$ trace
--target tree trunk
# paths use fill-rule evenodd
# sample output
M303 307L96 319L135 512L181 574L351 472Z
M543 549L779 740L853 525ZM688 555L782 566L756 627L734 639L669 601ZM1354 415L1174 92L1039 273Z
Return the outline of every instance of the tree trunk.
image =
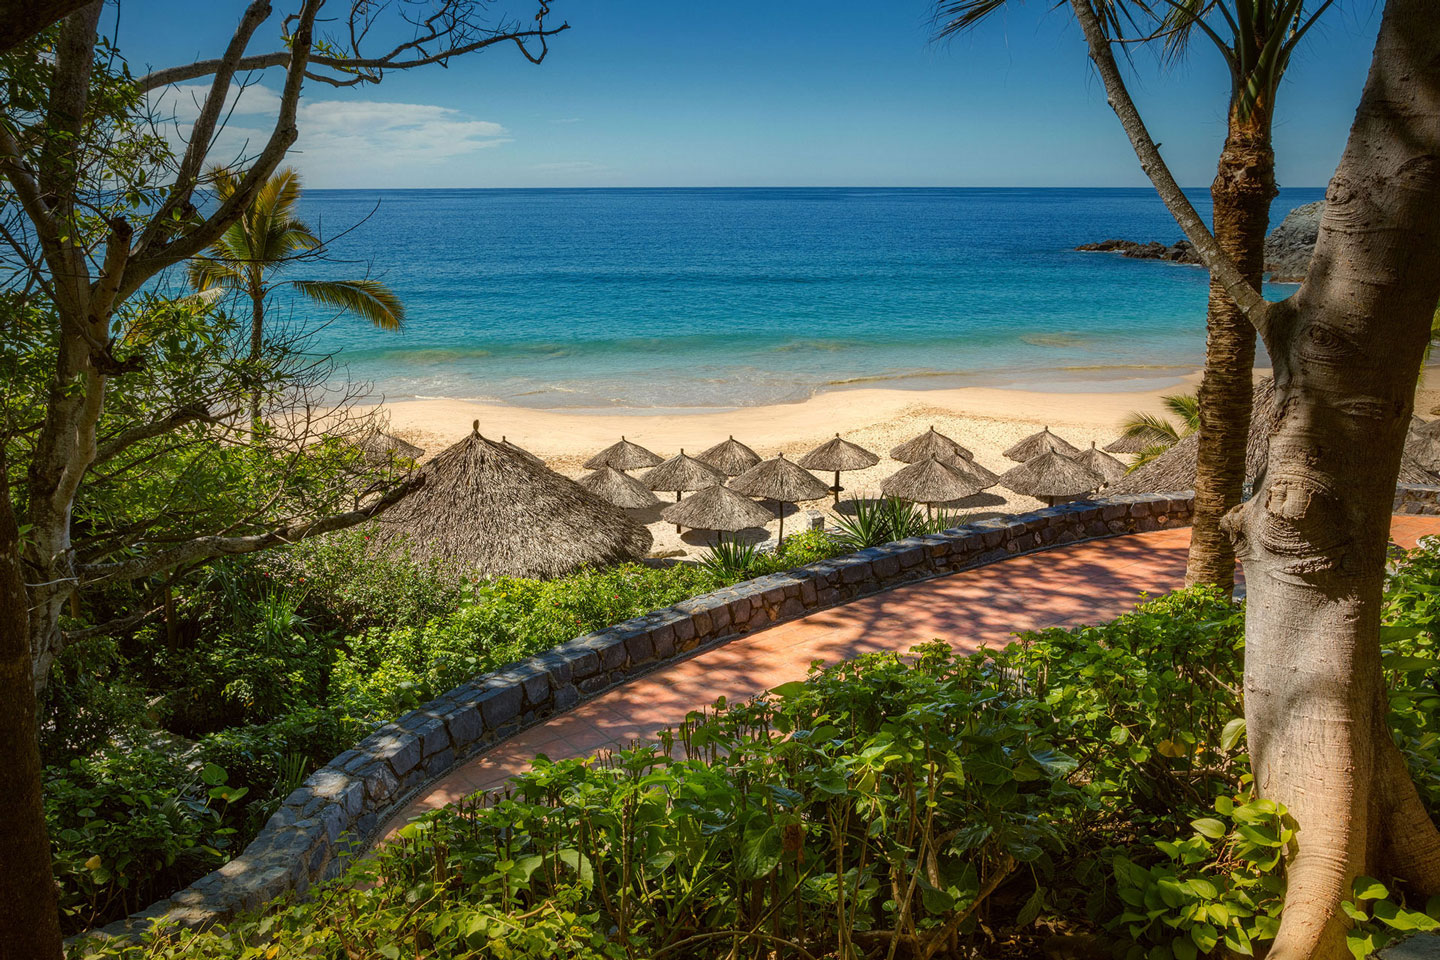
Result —
M5 482L4 450L0 448L0 730L6 731L0 742L0 833L0 904L4 905L4 920L0 924L0 960L59 960L62 954L57 899L42 800L42 774L38 743L37 708L30 652L28 601L20 557L19 533Z
M1342 960L1348 956L1340 907L1357 875L1399 876L1421 897L1440 893L1440 836L1427 816L1388 728L1386 694L1380 667L1380 610L1392 501L1418 370L1440 284L1440 105L1440 23L1431 0L1389 0L1367 83L1343 158L1327 192L1327 206L1309 275L1295 297L1271 311L1261 329L1275 365L1278 420L1258 494L1224 521L1245 566L1249 591L1244 699L1250 752L1259 794L1284 804L1298 825L1296 853L1289 864L1287 902L1271 960Z
M250 295L252 302L252 318L250 336L250 359L252 366L257 367L263 355L264 292L251 289ZM260 388L257 386L251 397L251 420L253 428L258 435L260 429L261 407L262 398Z
M1216 277L1210 282L1205 366L1199 392L1199 426L1193 528L1187 563L1186 584L1210 583L1229 593L1234 587L1235 557L1228 537L1219 528L1224 515L1241 502L1251 410L1255 339L1253 326ZM1270 203L1276 193L1270 119L1266 107L1258 105L1244 117L1232 102L1228 133L1212 188L1214 234L1221 248L1231 257L1249 283L1258 290L1261 284Z

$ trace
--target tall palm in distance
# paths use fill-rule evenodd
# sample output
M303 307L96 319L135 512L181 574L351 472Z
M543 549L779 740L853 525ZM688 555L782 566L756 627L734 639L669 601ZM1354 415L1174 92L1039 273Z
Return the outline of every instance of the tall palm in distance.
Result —
M241 293L251 300L250 360L257 363L263 356L265 304L271 291L284 284L311 300L362 317L384 331L403 330L406 309L396 294L380 281L367 278L351 280L277 279L277 275L295 262L319 250L323 245L312 229L295 215L302 188L300 177L291 167L277 171L259 190L239 220L229 227L206 253L188 262L188 281L197 292L218 289ZM217 199L222 202L234 194L239 180L230 168L214 167L209 172ZM252 398L252 419L259 419L259 394Z
M1185 56L1196 38L1212 44L1225 62L1231 79L1227 133L1211 188L1213 229L1217 241L1256 290L1261 286L1270 203L1277 194L1272 129L1277 92L1296 47L1334 0L1090 0L1111 38L1158 44L1162 57L1173 62ZM1251 406L1255 332L1239 308L1212 277L1207 318L1207 352L1200 390L1195 508L1186 583L1212 583L1229 592L1234 586L1235 558L1228 535L1220 530L1220 519L1242 499ZM1006 4L1007 0L935 0L934 19L941 37L966 31Z

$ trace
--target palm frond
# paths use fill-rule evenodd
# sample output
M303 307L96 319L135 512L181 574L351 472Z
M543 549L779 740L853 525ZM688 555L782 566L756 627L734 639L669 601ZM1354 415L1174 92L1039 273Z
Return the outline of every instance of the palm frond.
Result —
M1008 0L939 0L935 4L932 16L936 39L946 39L974 28L992 14L1005 6Z
M1172 444L1154 444L1141 451L1136 455L1127 469L1127 473L1132 473L1141 467L1153 461L1169 450Z
M1143 412L1131 412L1121 426L1123 435L1129 437L1138 437L1156 444L1170 445L1180 438L1180 434L1176 427L1168 420L1155 414Z
M396 294L381 282L371 279L327 281L301 280L291 281L298 292L316 301L360 316L368 320L378 328L389 331L403 330L406 309Z
M1174 394L1162 396L1162 402L1168 411L1180 419L1183 429L1179 432L1182 436L1196 431L1199 427L1200 409L1198 395L1194 394Z
M213 288L236 289L243 286L244 278L240 271L229 261L211 257L196 257L188 262L186 268L187 278L191 287L199 293Z

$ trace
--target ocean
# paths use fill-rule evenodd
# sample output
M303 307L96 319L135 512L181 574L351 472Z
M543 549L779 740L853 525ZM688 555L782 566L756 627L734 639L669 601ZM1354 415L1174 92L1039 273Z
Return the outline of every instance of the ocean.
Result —
M308 191L300 215L333 241L329 262L291 265L290 278L374 276L386 281L407 304L407 330L396 335L277 293L274 316L325 324L314 347L338 354L349 376L389 399L451 397L551 408L614 410L709 409L800 400L820 391L858 386L927 387L982 385L1049 390L1145 389L1174 382L1203 361L1206 274L1198 268L1075 251L1076 244L1113 237L1172 242L1181 234L1152 191L1141 189L724 189ZM1283 190L1273 206L1273 223L1295 206L1322 197L1318 188ZM1193 201L1207 215L1208 195L1196 190Z

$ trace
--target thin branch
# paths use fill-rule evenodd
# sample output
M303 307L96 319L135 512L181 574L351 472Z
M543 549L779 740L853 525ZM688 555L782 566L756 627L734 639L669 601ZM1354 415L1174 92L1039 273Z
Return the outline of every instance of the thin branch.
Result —
M531 63L539 63L546 54L532 55L524 44L528 40L540 40L543 50L546 39L569 29L568 22L554 28L539 28L495 34L473 42L403 60L396 55L417 47L411 42L382 57L354 58L315 55L310 58L311 65L356 74L346 81L311 73L309 77L336 86L348 86L363 82L380 82L378 73L367 74L359 71L404 70L439 63L497 44L514 42ZM222 66L221 59L210 59L153 71L135 81L138 92L149 92L164 86L212 75ZM234 66L237 71L259 70L286 65L291 57L288 50L242 57Z
M1181 189L1161 156L1125 84L1110 47L1109 40L1089 0L1070 0L1085 37L1091 57L1104 83L1109 104L1119 119L1145 172L1162 200L1195 248L1202 261L1263 338L1272 305L1250 284L1231 258L1223 250Z
M76 569L79 583L85 585L101 582L129 581L161 573L176 567L198 563L218 557L246 554L355 526L381 513L421 487L425 481L424 475L417 475L396 487L374 502L358 509L317 520L284 526L258 534L242 536L215 536L201 537L151 555L111 563L79 565Z
M202 403L197 402L180 408L161 420L133 426L109 438L98 446L91 468L107 461L137 443L173 432L178 427L197 422L212 422L210 410Z

